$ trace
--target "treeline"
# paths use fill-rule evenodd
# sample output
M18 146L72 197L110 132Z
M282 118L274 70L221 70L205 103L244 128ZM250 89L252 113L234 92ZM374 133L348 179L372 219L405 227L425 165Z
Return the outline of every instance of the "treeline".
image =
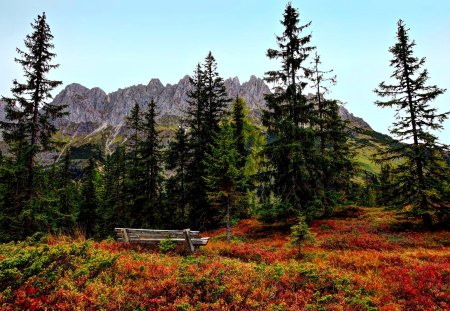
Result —
M0 156L0 239L5 241L23 238L37 232L72 232L80 230L90 237L103 238L113 234L113 227L176 228L211 229L227 224L227 239L231 222L244 217L258 217L265 221L296 221L300 227L313 218L330 216L336 205L349 203L378 204L401 207L409 205L411 214L422 217L429 226L435 214L448 212L449 192L448 164L444 160L446 150L426 128L439 129L447 114L438 114L426 104L445 90L425 86L426 71L414 76L424 62L411 56L413 43L409 42L403 24L399 23L399 43L391 49L398 86L381 83L377 93L382 96L393 96L392 101L376 103L381 106L398 105L400 113L407 115L396 124L393 133L401 138L413 138L414 144L396 143L379 154L377 161L384 162L381 177L364 173L355 165L348 126L338 115L338 101L326 98L330 88L337 82L331 71L322 70L320 57L311 42L311 34L304 35L311 23L301 25L298 11L288 4L281 21L285 31L277 38L277 48L267 50L267 57L280 60L281 68L266 73L265 80L274 86L274 92L265 96L267 107L263 112L261 126L248 121L246 102L241 98L228 98L213 55L209 53L202 64L198 64L191 78L192 89L188 94L188 106L173 138L168 145L163 145L159 136L155 102L136 103L126 118L127 137L112 154L97 159L91 158L84 165L81 173L73 167L69 148L61 159L51 165L42 165L39 158L42 153L60 147L52 138L57 131L54 121L63 116L65 107L50 104L52 90L62 82L47 79L48 72L59 65L53 65L52 36L44 14L38 17L33 25L34 32L25 39L26 52L18 49L19 56L16 60L24 69L26 83L13 82L12 97L1 97L6 103L6 120L0 123L4 140L8 145L8 153ZM387 162L399 159L401 163L393 165ZM355 179L356 175L366 180L362 183ZM305 96L312 90L313 96Z

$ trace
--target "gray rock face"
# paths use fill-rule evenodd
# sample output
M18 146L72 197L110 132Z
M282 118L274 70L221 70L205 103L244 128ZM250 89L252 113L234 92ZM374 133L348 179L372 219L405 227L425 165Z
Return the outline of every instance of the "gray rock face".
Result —
M5 120L5 109L6 103L0 100L0 120Z
M372 129L368 123L361 118L355 116L351 113L343 106L339 106L339 113L340 117L344 120L348 120L351 124L359 128L370 130L372 130Z
M54 98L53 104L60 105L68 105L69 115L59 122L59 125L74 123L79 124L109 124L113 126L119 126L123 124L125 118L136 101L143 109L151 99L155 100L160 117L167 116L182 116L188 107L187 94L192 88L188 74L176 84L164 86L159 79L151 79L147 85L135 85L107 94L101 89L97 87L90 89L76 83L70 84ZM237 96L243 97L247 103L251 112L255 116L259 116L265 105L264 94L270 93L270 89L263 80L252 75L249 80L241 84L237 77L226 79L224 83L229 97L233 100ZM342 118L359 127L370 129L370 127L363 119L356 117L345 108L341 106L339 111ZM0 101L0 120L4 120L4 103Z
M99 88L95 88L89 89L79 84L75 83L69 85L53 99L53 104L60 105L68 105L69 116L65 117L68 120L76 123L97 122L103 118L107 117L109 113L108 109L109 97L104 91Z
M101 123L106 122L112 125L118 125L122 123L136 101L143 108L152 99L156 101L158 111L160 116L169 115L182 116L186 110L188 105L187 100L187 94L192 88L188 74L177 83L173 85L169 84L165 86L157 79L151 79L147 85L138 85L129 87L107 94L99 88L88 89L79 84L74 83L69 85L59 94L54 99L53 104L60 105L68 105L69 114L65 120L66 122L77 123L92 122ZM226 87L230 98L234 98L238 95L244 98L252 112L258 112L264 105L264 94L271 92L266 84L260 79L252 75L250 80L242 84L237 77L228 79L224 81Z

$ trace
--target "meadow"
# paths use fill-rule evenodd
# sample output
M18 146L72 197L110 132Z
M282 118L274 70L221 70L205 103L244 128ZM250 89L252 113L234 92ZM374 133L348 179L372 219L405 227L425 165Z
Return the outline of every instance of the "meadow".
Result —
M226 243L224 229L204 234L211 237L209 244L194 255L184 254L182 249L173 249L169 247L150 248L142 245L127 245L111 239L99 242L85 240L83 236L71 237L47 235L42 237L36 236L19 243L0 244L0 310L280 310L450 310L450 231L422 231L419 225L381 208L346 207L330 219L313 221L311 228L314 238L304 244L300 251L290 244L289 226L281 224L265 225L254 219L242 220L232 229L233 239L231 243Z

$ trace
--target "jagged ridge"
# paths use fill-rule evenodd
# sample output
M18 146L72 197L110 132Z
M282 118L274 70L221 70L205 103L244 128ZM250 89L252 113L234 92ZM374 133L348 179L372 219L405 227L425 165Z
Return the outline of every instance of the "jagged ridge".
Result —
M69 115L62 120L61 124L75 123L80 125L79 129L83 132L82 128L90 124L101 124L106 123L113 126L119 126L123 124L124 117L128 114L135 102L143 107L153 98L156 102L160 117L167 116L182 116L187 107L187 94L191 87L188 74L176 84L164 86L159 79L151 79L147 85L141 84L124 88L108 94L98 87L90 89L76 83L68 84L54 99L53 104L60 105L68 105ZM225 84L229 97L234 98L238 95L244 98L248 105L251 112L254 116L260 116L261 110L265 107L264 94L270 93L270 89L263 80L252 75L248 81L241 84L237 77L226 79ZM348 120L355 126L367 129L372 129L363 119L353 116L348 110L341 106L340 114L343 119ZM0 119L4 118L3 103L0 102Z

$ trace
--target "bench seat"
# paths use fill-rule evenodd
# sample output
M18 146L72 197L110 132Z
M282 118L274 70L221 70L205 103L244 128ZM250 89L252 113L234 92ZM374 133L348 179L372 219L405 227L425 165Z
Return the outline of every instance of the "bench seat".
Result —
M193 254L200 246L208 245L209 237L200 237L200 231L191 231L190 229L178 230L168 230L146 229L122 228L114 228L117 235L117 240L123 242L129 243L130 242L140 243L157 244L165 240L170 240L176 243L185 243Z

